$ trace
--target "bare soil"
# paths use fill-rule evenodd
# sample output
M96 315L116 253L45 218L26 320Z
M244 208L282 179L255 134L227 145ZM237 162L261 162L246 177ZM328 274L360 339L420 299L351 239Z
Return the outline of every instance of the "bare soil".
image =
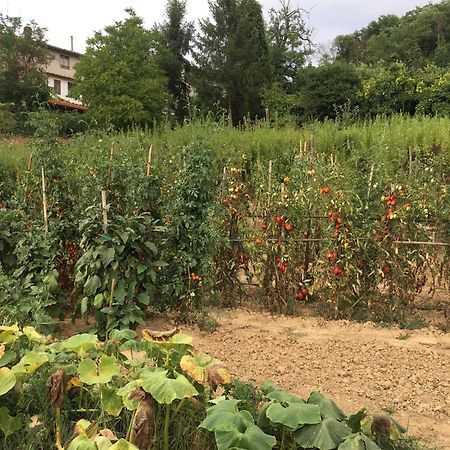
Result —
M245 381L258 384L266 380L270 380L304 398L312 391L319 391L333 398L344 411L351 413L365 407L372 411L384 410L394 415L397 420L409 429L410 434L422 438L425 445L450 450L450 335L436 328L430 328L412 331L395 328L381 328L371 323L360 324L346 321L329 321L316 317L298 317L274 316L267 313L240 308L235 310L219 311L215 315L220 325L214 333L201 332L196 326L182 327L183 332L193 335L196 348L222 360L234 375ZM163 329L172 326L167 320L157 320L146 325L153 329Z

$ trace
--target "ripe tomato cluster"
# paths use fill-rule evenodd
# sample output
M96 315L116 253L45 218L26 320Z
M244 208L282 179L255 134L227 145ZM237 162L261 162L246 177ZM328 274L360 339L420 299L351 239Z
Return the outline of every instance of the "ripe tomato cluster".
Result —
M287 260L285 258L277 257L276 260L278 270L284 273L287 270L288 264Z
M198 282L202 281L202 277L197 275L195 272L191 272L190 275L191 279L195 282L200 283Z
M281 215L279 215L275 217L277 225L281 228L282 226L286 232L291 232L293 229L294 228L292 222L288 219Z
M298 301L302 301L306 299L309 295L309 293L308 289L304 288L301 288L295 295L295 299Z

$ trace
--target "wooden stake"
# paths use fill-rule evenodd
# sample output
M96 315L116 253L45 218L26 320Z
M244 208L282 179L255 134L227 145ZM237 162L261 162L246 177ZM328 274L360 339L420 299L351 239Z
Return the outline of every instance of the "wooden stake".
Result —
M25 196L27 197L28 192L28 188L29 180L32 168L32 164L33 154L31 153L29 157L27 168L27 177L25 187Z
M373 178L375 165L376 164L372 163L371 169L368 182L368 188L367 195L366 204L365 208L368 209L368 205L371 191Z
M31 172L32 166L32 164L33 154L30 154L28 162L27 171L30 172Z
M408 150L409 164L409 175L411 178L412 174L412 170L413 156L412 148L410 145Z
M112 141L110 151L109 162L108 181L108 187L109 185L111 180L112 170L112 162L114 153L114 149L115 145L114 141Z
M268 190L269 194L271 193L272 185L272 170L273 162L271 159L269 162L268 183Z
M115 289L116 281L115 279L112 279L111 288L111 290L109 302L109 307L111 307L113 302L114 294Z
M300 157L303 158L303 150L302 141L300 138L299 145L299 149Z
M225 182L227 173L227 169L226 165L223 169L223 182Z
M146 176L148 177L150 174L151 165L152 151L152 145L150 145L148 153L147 163L146 170Z
M102 202L102 206L103 224L105 230L108 224L107 207L107 202L106 191L101 191Z
M43 207L44 225L44 229L46 235L48 232L48 223L47 204L46 189L45 174L43 166L41 169L42 183L42 191Z
M313 161L314 157L314 137L315 136L311 135L310 142L311 147L310 150L310 158L311 162Z

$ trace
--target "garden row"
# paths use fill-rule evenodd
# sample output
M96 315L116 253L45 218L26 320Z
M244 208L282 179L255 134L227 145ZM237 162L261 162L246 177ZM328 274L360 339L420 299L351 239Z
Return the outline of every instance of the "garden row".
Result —
M97 450L170 449L215 449L279 450L314 448L321 450L379 449L411 449L417 446L401 426L385 414L373 414L364 409L348 416L331 400L314 391L306 401L266 381L259 389L233 379L221 362L194 350L191 338L176 331L160 332L144 329L140 340L133 330L113 330L105 341L100 341L95 334L78 334L62 341L40 334L30 325L21 329L16 326L0 326L0 438L4 448L37 449Z
M209 305L233 305L243 295L274 309L291 313L305 302L314 302L327 316L385 320L403 320L420 291L431 296L438 285L447 290L450 282L449 241L450 194L449 189L449 152L448 119L394 118L346 127L331 122L310 130L276 130L259 127L243 132L200 123L171 131L160 129L152 133L137 132L116 136L81 136L69 142L46 140L34 143L29 157L21 159L8 154L0 171L0 265L0 306L3 318L45 328L69 314L93 317L99 333L143 323L150 309L176 309L180 319L208 320L201 312ZM414 126L400 136L401 127Z

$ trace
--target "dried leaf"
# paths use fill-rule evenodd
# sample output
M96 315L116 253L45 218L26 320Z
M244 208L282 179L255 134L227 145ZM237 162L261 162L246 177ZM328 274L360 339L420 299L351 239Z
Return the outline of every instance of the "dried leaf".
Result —
M117 441L118 439L114 433L109 429L106 428L99 431L99 434L104 437L111 441Z
M67 393L68 392L73 389L80 388L82 383L81 382L79 378L79 376L75 376L71 378L67 384L66 389Z
M133 434L133 442L138 448L143 449L147 449L150 445L152 440L153 428L153 414L154 414L152 402L150 398L145 398L147 399L142 400L136 412L132 430Z
M214 386L226 384L231 384L232 380L232 377L227 368L222 365L214 365L208 368L208 380L210 384Z
M141 401L145 399L146 395L146 393L143 389L139 388L138 388L133 391L132 391L128 397L128 399L132 401L141 400Z
M42 425L42 424L39 420L39 415L33 415L30 419L29 428L31 429L36 427L37 426Z
M65 370L62 368L48 378L47 383L47 391L48 399L51 405L58 408L62 408L64 401L64 395L66 384L66 379Z
M178 327L176 327L171 330L167 331L156 331L147 329L143 329L142 332L142 337L147 340L166 340L170 338L179 332L179 331Z

